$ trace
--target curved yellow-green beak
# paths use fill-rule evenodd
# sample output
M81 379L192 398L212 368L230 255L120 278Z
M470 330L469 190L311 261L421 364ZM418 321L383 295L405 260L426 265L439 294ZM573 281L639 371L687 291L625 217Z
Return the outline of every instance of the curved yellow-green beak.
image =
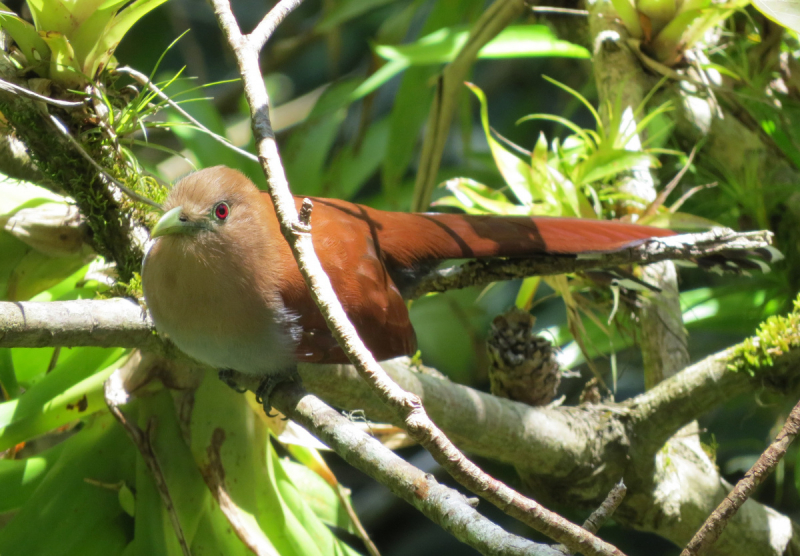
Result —
M186 225L190 222L181 219L182 207L177 207L166 212L152 229L150 235L152 239L166 235L181 233L189 233Z
M161 236L179 234L192 234L208 227L202 222L191 221L182 215L183 207L177 207L166 212L152 229L150 234L151 240Z

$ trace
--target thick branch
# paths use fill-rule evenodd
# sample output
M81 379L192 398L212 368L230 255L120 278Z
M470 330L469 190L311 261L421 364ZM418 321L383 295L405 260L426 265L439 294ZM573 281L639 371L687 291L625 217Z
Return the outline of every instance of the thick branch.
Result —
M149 351L162 352L167 345L155 334L154 326L148 314L135 302L129 299L118 298L106 300L82 300L44 303L30 302L0 302L0 347L69 347L86 346L140 348Z
M741 346L735 346L696 363L670 379L661 383L652 389L622 404L628 407L632 420L632 426L639 438L648 445L650 450L656 450L671 436L686 424L699 417L711 409L738 395L751 391L755 388L772 387L786 393L793 393L797 390L800 377L797 372L800 362L800 349L794 348L773 358L772 364L769 368L755 369L731 370L731 365L737 357L737 353Z

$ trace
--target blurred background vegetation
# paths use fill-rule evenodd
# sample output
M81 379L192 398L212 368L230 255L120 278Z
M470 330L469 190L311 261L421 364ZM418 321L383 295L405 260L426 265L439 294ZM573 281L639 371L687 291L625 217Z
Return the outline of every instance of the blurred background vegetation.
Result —
M624 138L587 139L586 132L600 129L588 105L598 106L585 12L538 13L531 9L468 72L475 94L464 86L438 177L434 198L443 209L506 212L521 210L526 193L535 198L533 212L600 217L616 216L613 185L619 174L646 160L665 185L688 163L688 170L665 207L693 191L680 209L681 219L660 208L661 224L696 230L708 220L739 230L774 229L787 259L768 274L723 277L695 270L681 271L681 297L693 361L744 339L767 316L786 311L798 288L797 219L800 194L793 179L800 163L798 90L791 77L798 53L797 35L774 24L741 2L716 19L703 67L719 76L727 98L784 165L777 166L755 155L736 169L703 156L708 137L694 144L675 131L677 104L663 83L647 109L654 114L646 129L652 141L632 159L624 154ZM421 142L441 66L452 59L458 34L467 32L486 7L480 0L307 0L280 27L261 60L281 153L294 194L338 197L390 210L408 210L411 205ZM105 410L98 385L128 358L126 350L91 348L0 349L0 382L6 402L0 405L0 452L7 456L0 469L0 524L15 524L11 517L43 502L34 497L40 483L59 480L58 457L76 447L56 442L77 424L70 414L49 409L70 400L87 400L91 413ZM170 0L147 13L123 38L115 54L120 64L150 73L182 107L215 133L252 152L252 136L237 70L209 6L198 0ZM460 383L488 390L486 338L492 318L513 306L531 307L544 334L563 348L562 361L577 372L564 376L559 393L572 405L592 374L570 336L564 302L547 283L526 280L420 298L410 307L423 361ZM0 296L7 300L57 300L106 296L112 284L102 260L79 242L56 253L5 228L0 234ZM223 164L239 168L261 186L265 183L259 165L217 142L168 108L127 130L119 135L120 147L141 165L140 171L168 183L197 168ZM471 552L386 491L328 453L324 455L340 482L353 489L352 501L372 538L385 555ZM728 481L740 479L774 435L794 402L754 393L713 409L702 419L703 437ZM585 316L588 352L620 401L643 391L642 365L630 326L600 327ZM58 214L69 209L62 196L9 180L0 184L0 223L23 219L25 209L49 206ZM797 447L793 448L756 498L795 518L800 510ZM134 526L128 513L107 509L122 534L80 546L102 508L96 499L72 503L96 506L84 516L85 530L58 531L88 553L117 554ZM611 524L600 534L628 554L677 555L678 548L655 536L621 529ZM133 483L135 450L121 434L101 436L97 420L86 427L83 442L101 442L105 450L116 450ZM602 324L610 313L612 294L576 279L569 282ZM549 198L539 184L520 194L510 182L541 170L536 159L549 167ZM264 3L236 1L233 9L246 32L263 17ZM409 447L402 455L448 482L425 452ZM520 482L513 470L488 461L479 461L491 473L515 486ZM323 518L328 525L359 552L363 548L348 526ZM26 546L22 540L7 528L0 532L0 547ZM516 533L532 535L491 508L488 515ZM29 482L13 483L25 470L15 463L38 457L38 472L28 464ZM6 5L29 21L32 14L25 3L13 0ZM570 520L583 520L584 510L559 508ZM131 80L122 75L109 82L120 92ZM40 554L74 553L42 544ZM336 498L319 501L319 507L339 508ZM532 113L557 117L517 122ZM300 483L304 472L277 458L296 472L292 480ZM552 180L556 173L571 183L572 190ZM563 1L556 7L580 10L582 6ZM481 96L489 120L481 122ZM696 145L699 155L690 163L688 154ZM517 154L512 165L500 151ZM116 489L122 501L127 487ZM289 455L278 445L276 456Z

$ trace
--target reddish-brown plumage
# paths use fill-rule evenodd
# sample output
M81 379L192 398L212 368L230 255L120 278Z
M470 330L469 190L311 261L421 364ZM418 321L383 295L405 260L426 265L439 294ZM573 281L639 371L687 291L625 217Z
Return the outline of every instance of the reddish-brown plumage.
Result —
M184 206L188 218L198 220L213 212L216 203L224 201L230 205L230 216L201 233L159 238L147 258L143 271L145 295L157 325L167 331L185 352L214 365L263 375L286 365L284 354L261 368L254 361L270 357L282 343L289 342L297 360L329 363L346 361L309 294L283 238L269 197L255 188L241 173L224 167L214 167L190 175L175 186L165 208ZM456 258L525 257L541 254L572 254L612 252L653 237L675 235L669 230L613 222L572 219L476 216L445 214L412 214L381 211L343 201L315 198L311 224L315 249L346 311L368 348L380 360L415 352L416 340L400 290L438 261ZM200 258L191 271L161 268L185 257ZM213 337L196 345L182 327L194 330L214 329ZM223 303L198 306L192 299L207 299L216 292L227 297ZM259 338L272 349L262 352L254 343ZM220 343L219 358L207 344L213 341ZM239 317L250 319L252 326L244 332ZM234 308L233 314L220 314L222 307ZM250 356L240 360L241 349ZM241 259L224 262L226 257Z

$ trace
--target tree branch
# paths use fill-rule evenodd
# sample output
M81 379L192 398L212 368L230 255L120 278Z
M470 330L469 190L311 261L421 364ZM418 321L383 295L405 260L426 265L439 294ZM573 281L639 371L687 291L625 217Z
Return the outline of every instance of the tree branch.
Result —
M302 3L302 0L280 0L268 13L250 34L249 38L253 46L257 51L261 51L266 43L283 20Z
M462 495L439 483L431 475L424 473L398 456L350 422L317 398L307 393L297 383L288 383L277 388L272 396L276 406L288 417L305 427L352 465L385 485L396 495L416 508L427 517L460 540L484 554L560 556L559 552L548 546L535 543L507 532L477 512L474 505ZM257 387L257 380L250 386Z
M640 244L614 253L602 253L590 256L575 257L548 255L525 259L493 259L473 261L457 266L435 271L421 281L411 296L415 299L431 292L440 292L499 281L534 276L554 275L633 264L648 264L668 260L696 261L702 266L717 266L727 259L734 261L750 257L772 260L776 250L772 249L773 234L768 231L738 233L725 228L717 228L707 232L646 240Z
M739 509L749 498L757 486L763 482L773 471L785 454L800 429L800 403L798 403L790 413L782 429L775 440L739 482L733 490L711 515L682 552L680 556L699 556L706 553L711 545L720 537L728 522Z

